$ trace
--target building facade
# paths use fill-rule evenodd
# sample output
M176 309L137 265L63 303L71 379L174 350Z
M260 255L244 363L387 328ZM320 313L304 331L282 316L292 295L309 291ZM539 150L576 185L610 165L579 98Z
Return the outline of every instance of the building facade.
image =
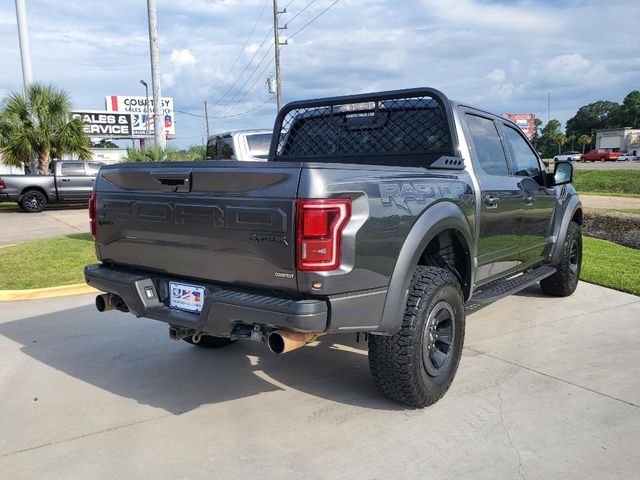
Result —
M635 129L628 127L620 128L596 130L595 148L598 150L613 151L617 151L630 154L636 156L640 156L640 129Z

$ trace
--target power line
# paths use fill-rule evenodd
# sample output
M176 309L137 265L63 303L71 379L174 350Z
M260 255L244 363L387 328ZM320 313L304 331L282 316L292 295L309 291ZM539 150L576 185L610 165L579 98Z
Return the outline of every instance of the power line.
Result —
M236 78L232 84L213 105L214 106L220 105L220 103L229 93L237 84L241 77L251 64L264 44L271 34L273 30L273 27L271 27L254 53L254 54L249 61L242 70L236 77Z
M318 0L311 0L308 4L295 15L285 23L285 27L301 14L308 8L316 2Z
M233 103L237 96L243 92L246 86L263 63L274 47L273 45L268 49L267 49L262 57L251 73L246 79L242 85L240 86L236 92L231 98L228 103L229 104Z
M260 74L256 76L252 84L246 89L244 93L240 99L238 99L237 104L241 104L241 103L247 95L253 88L256 84L262 77L265 73L269 67L273 65L274 61L272 59L272 61L268 63L265 67L260 73Z
M240 50L236 56L232 65L228 71L227 74L221 83L224 85L231 75L231 73L236 65L238 61L244 50L248 44L257 26L263 15L267 5L270 0L265 0L261 11L244 43Z
M294 37L314 22L325 13L329 10L341 0L336 0L308 22L295 32L287 38L290 39Z
M229 115L221 116L208 116L209 119L222 119L236 117L241 116L256 110L269 103L273 100L274 96L272 95L266 100L262 103L248 110L241 112ZM178 110L173 110L178 113L199 118L205 118L204 115ZM179 137L182 138L196 138L194 137Z

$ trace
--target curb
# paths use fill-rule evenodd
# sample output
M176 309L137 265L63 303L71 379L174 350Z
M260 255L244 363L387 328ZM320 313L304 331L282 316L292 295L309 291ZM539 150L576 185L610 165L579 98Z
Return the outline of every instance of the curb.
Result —
M82 283L83 284L77 284L45 288L22 290L0 290L0 302L7 301L27 300L60 297L99 292L96 289L86 284Z

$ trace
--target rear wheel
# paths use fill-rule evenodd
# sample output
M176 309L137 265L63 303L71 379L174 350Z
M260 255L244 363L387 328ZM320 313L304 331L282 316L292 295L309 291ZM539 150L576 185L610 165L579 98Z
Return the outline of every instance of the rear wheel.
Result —
M34 213L42 211L45 207L47 202L47 198L41 191L37 190L27 190L22 196L19 202L20 207L27 212Z
M202 335L198 342L196 344L191 337L187 337L183 340L193 345L205 348L221 348L230 345L236 341L229 338L222 337L218 337L207 335Z
M562 297L570 296L576 290L581 269L582 257L582 240L580 227L576 222L571 222L568 228L567 235L563 246L560 263L558 264L556 273L540 281L541 289L545 294Z
M380 392L387 397L416 408L422 408L437 402L450 387L458 367L462 352L465 323L462 293L457 279L454 274L445 269L419 266L414 273L400 330L392 336L369 335L369 362L373 380Z

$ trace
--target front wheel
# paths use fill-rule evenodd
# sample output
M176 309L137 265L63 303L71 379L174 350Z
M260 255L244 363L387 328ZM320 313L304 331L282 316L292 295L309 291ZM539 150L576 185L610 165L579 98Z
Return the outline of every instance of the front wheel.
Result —
M545 294L554 296L563 297L570 296L576 290L581 269L582 257L582 239L580 225L574 222L571 222L568 229L564 244L563 243L560 263L558 264L556 273L540 281L541 289Z
M25 211L31 213L41 212L45 207L47 202L47 198L41 191L37 190L29 190L23 194L19 202L20 207Z
M387 397L415 408L422 408L437 402L448 390L455 376L461 357L464 337L465 319L463 304L463 297L457 277L448 270L442 268L418 266L414 273L400 330L392 336L369 335L369 363L373 380L380 392Z

